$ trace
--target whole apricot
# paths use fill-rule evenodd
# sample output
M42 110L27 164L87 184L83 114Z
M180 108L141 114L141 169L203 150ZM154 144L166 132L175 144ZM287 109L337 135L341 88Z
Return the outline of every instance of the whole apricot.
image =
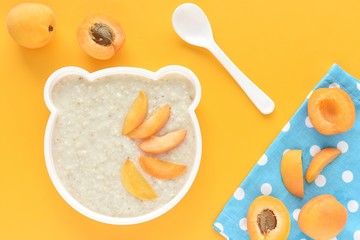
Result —
M312 93L309 99L308 104L308 114L311 122L316 130L325 135L330 135L337 134L348 131L353 125L355 121L356 116L355 107L353 102L350 96L343 90L339 88L319 88Z
M123 30L119 24L116 20L108 16L102 15L91 15L86 18L83 22L78 29L77 34L77 38L80 45L86 53L94 58L102 60L110 59L112 57L120 50L124 43L125 39L125 34Z
M263 195L258 197L253 201L248 210L247 219L247 227L249 236L251 240L280 240L287 239L290 231L290 217L287 209L283 202L275 197Z
M299 227L305 234L314 239L319 240L328 240L338 235L346 225L348 215L346 208L333 196L328 194L325 194L315 197L306 203L302 208L299 214L298 219L298 223Z
M7 29L9 33L16 42L20 45L27 48L33 49L42 47L48 43L52 38L54 34L55 30L55 17L54 13L51 8L43 4L37 3L23 3L16 6L8 13L6 21L7 23Z

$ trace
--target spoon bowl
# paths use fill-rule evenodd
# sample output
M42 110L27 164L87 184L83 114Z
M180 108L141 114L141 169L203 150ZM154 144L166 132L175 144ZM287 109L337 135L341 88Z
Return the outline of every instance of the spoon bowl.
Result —
M172 23L174 27L175 32L186 42L192 45L201 47L205 47L209 45L209 41L214 38L213 37L212 29L209 21L207 17L200 7L194 4L186 3L177 8L174 12L172 19Z

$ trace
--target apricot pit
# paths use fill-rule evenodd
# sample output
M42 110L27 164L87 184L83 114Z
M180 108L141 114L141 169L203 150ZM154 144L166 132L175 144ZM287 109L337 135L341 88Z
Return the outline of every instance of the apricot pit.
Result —
M311 122L315 129L322 134L326 135L330 135L342 133L348 131L353 125L355 121L356 116L355 107L353 102L350 96L343 90L339 88L319 88L312 93L309 99L308 104L308 114Z
M264 196L257 197L252 203L249 208L247 216L247 227L249 236L251 240L272 240L287 239L290 229L290 217L287 209L283 202L276 198L275 197L263 195Z
M77 38L80 45L87 54L97 59L104 60L109 59L115 55L119 51L123 45L125 40L125 34L122 28L118 22L114 19L108 16L102 15L90 15L83 22L78 29L77 34Z

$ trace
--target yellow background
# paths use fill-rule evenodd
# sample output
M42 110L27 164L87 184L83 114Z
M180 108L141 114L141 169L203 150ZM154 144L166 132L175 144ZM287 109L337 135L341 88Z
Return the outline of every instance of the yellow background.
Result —
M1 57L0 130L0 239L127 239L131 240L150 239L196 240L201 239L223 239L212 228L212 223L234 191L305 98L309 92L335 62L356 77L360 77L360 0L304 0L300 1L286 0L247 0L195 1L207 14L211 22L216 41L240 69L272 98L276 104L275 112L268 116L261 115L231 77L207 50L191 46L181 40L172 29L171 18L173 10L184 1L172 0L40 0L54 10L57 19L56 36L50 44L40 49L32 50L21 48L11 39L6 29L6 15L11 8L22 1L14 0L2 0L0 4L0 51ZM43 136L49 113L43 101L43 87L48 76L55 70L61 67L71 65L82 67L90 72L111 66L136 66L154 71L169 64L178 64L190 68L199 78L202 88L202 98L196 112L201 126L203 142L202 161L197 178L189 192L177 206L159 218L146 223L129 226L115 226L98 223L83 216L71 208L60 196L52 185L45 166L43 150ZM95 60L86 55L77 43L76 30L86 15L94 12L105 13L117 19L122 25L126 33L126 42L120 53L110 60L104 61Z

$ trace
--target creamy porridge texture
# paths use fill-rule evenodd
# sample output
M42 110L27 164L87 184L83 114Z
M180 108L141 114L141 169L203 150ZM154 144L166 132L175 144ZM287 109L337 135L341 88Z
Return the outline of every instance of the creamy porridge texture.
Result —
M52 101L57 111L57 118L54 126L52 138L52 152L55 169L64 187L77 201L95 212L114 217L127 217L138 216L152 211L162 206L168 202L180 191L187 179L193 165L196 149L194 126L188 111L195 95L195 90L190 80L180 74L172 73L164 76L160 79L155 81L141 76L126 74L112 75L89 81L78 75L68 75L57 82L52 91ZM155 155L145 154L139 150L138 145L140 141L135 141L121 134L124 118L133 101L137 96L140 90L144 91L148 98L148 117L158 107L168 103L171 107L170 117L166 125L155 135L160 135L179 129L187 129L187 134L185 140L175 148L165 153ZM123 162L128 158L132 160L155 191L159 197L154 200L143 201L129 194L122 184L120 174ZM138 159L140 155L152 156L172 162L187 165L187 171L181 176L172 180L162 180L156 179L146 174L139 165Z

